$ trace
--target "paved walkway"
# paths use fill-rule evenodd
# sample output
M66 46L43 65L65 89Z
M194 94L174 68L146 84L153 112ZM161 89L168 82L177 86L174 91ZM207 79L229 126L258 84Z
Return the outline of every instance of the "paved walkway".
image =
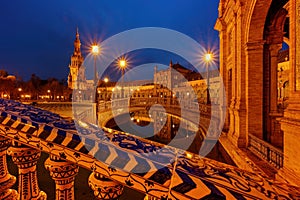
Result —
M71 117L73 116L72 109L72 102L54 102L40 103L41 102L34 106L42 109L45 110L55 113L56 113L62 116L63 117Z

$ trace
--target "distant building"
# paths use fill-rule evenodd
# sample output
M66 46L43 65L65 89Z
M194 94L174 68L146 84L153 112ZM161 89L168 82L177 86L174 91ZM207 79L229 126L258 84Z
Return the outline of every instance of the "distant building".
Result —
M169 68L165 70L157 71L157 67L155 67L154 72L154 81L155 85L153 95L159 97L163 98L175 96L182 100L187 100L192 99L201 103L206 103L207 99L207 80L206 78L207 74L203 72L203 76L198 72L188 69L184 67L178 63L175 64L171 61L169 65ZM218 70L214 70L209 72L210 87L210 96L212 103L218 103L218 97L220 85L220 80L218 74ZM189 86L193 88L193 91L188 91Z
M76 32L76 37L74 43L74 51L71 57L71 61L69 65L69 67L70 71L68 77L68 87L72 89L85 90L87 89L87 82L85 74L85 68L83 65L84 58L81 53L81 41L80 43L78 28Z

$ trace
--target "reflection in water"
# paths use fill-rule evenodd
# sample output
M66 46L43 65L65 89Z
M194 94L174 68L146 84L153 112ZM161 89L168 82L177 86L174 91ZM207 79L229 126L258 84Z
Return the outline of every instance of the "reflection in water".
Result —
M106 125L106 127L125 132L129 133L136 136L144 138L164 144L172 146L197 154L198 155L205 136L205 131L195 126L195 125L188 121L178 117L164 112L142 110L144 111L131 112L129 117L126 115L121 115L116 117L116 119L111 119ZM212 150L206 157L225 163L234 165L230 158L229 160L224 150L222 150L221 146L218 142ZM117 125L116 120L119 124Z

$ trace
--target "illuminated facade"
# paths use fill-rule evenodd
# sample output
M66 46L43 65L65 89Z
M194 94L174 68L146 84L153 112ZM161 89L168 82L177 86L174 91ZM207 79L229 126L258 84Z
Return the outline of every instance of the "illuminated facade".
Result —
M283 177L291 183L299 185L300 169L299 131L300 107L299 101L300 93L300 60L299 56L300 46L299 34L300 30L299 0L267 0L263 1L253 0L221 0L219 6L219 17L214 27L219 31L220 43L220 70L226 90L226 101L220 102L222 107L227 107L224 131L230 143L222 142L228 145L228 149L239 148L249 149L257 155L271 163L276 163L276 177L279 179ZM289 46L289 61L285 60L278 64L281 49L284 42ZM287 105L286 110L279 106L278 97ZM239 161L242 163L245 157L241 157Z
M70 71L68 77L68 87L72 89L74 89L85 90L86 88L87 80L86 82L85 72L85 68L83 65L84 58L81 53L81 43L80 41L78 29L77 28L76 34L76 38L74 42L74 51L71 57L71 61L69 65L69 69Z

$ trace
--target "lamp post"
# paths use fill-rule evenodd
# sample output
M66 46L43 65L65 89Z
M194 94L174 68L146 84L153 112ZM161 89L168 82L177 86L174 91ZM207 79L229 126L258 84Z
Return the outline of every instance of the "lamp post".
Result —
M105 108L106 110L106 102L108 94L107 88L107 84L109 81L108 77L106 77L104 78L105 88L105 96L104 100Z
M123 58L119 60L119 68L121 69L122 73L122 86L121 91L122 89L121 93L121 97L124 98L124 72L126 68L127 64L126 60Z
M210 87L209 76L209 64L212 62L213 58L213 54L209 52L207 52L204 56L204 60L206 64L207 80L207 104L211 104L209 91Z
M19 94L19 99L21 99L21 96L22 88L18 88Z
M50 95L51 91L51 90L48 89L47 91L50 102L51 100L51 93Z
M95 44L91 46L91 51L93 55L94 59L94 89L92 95L93 93L94 97L95 109L94 107L96 117L95 122L97 124L98 124L97 122L98 116L97 118L98 113L98 109L97 96L97 84L98 80L96 64L97 56L98 56L100 52L100 48L99 48L98 44L94 43ZM93 96L92 97L93 99Z
M95 45L92 45L92 53L94 57L94 85L96 88L97 84L97 77L98 79L97 75L96 62L97 57L99 54L100 50L98 45L97 44L93 44Z

